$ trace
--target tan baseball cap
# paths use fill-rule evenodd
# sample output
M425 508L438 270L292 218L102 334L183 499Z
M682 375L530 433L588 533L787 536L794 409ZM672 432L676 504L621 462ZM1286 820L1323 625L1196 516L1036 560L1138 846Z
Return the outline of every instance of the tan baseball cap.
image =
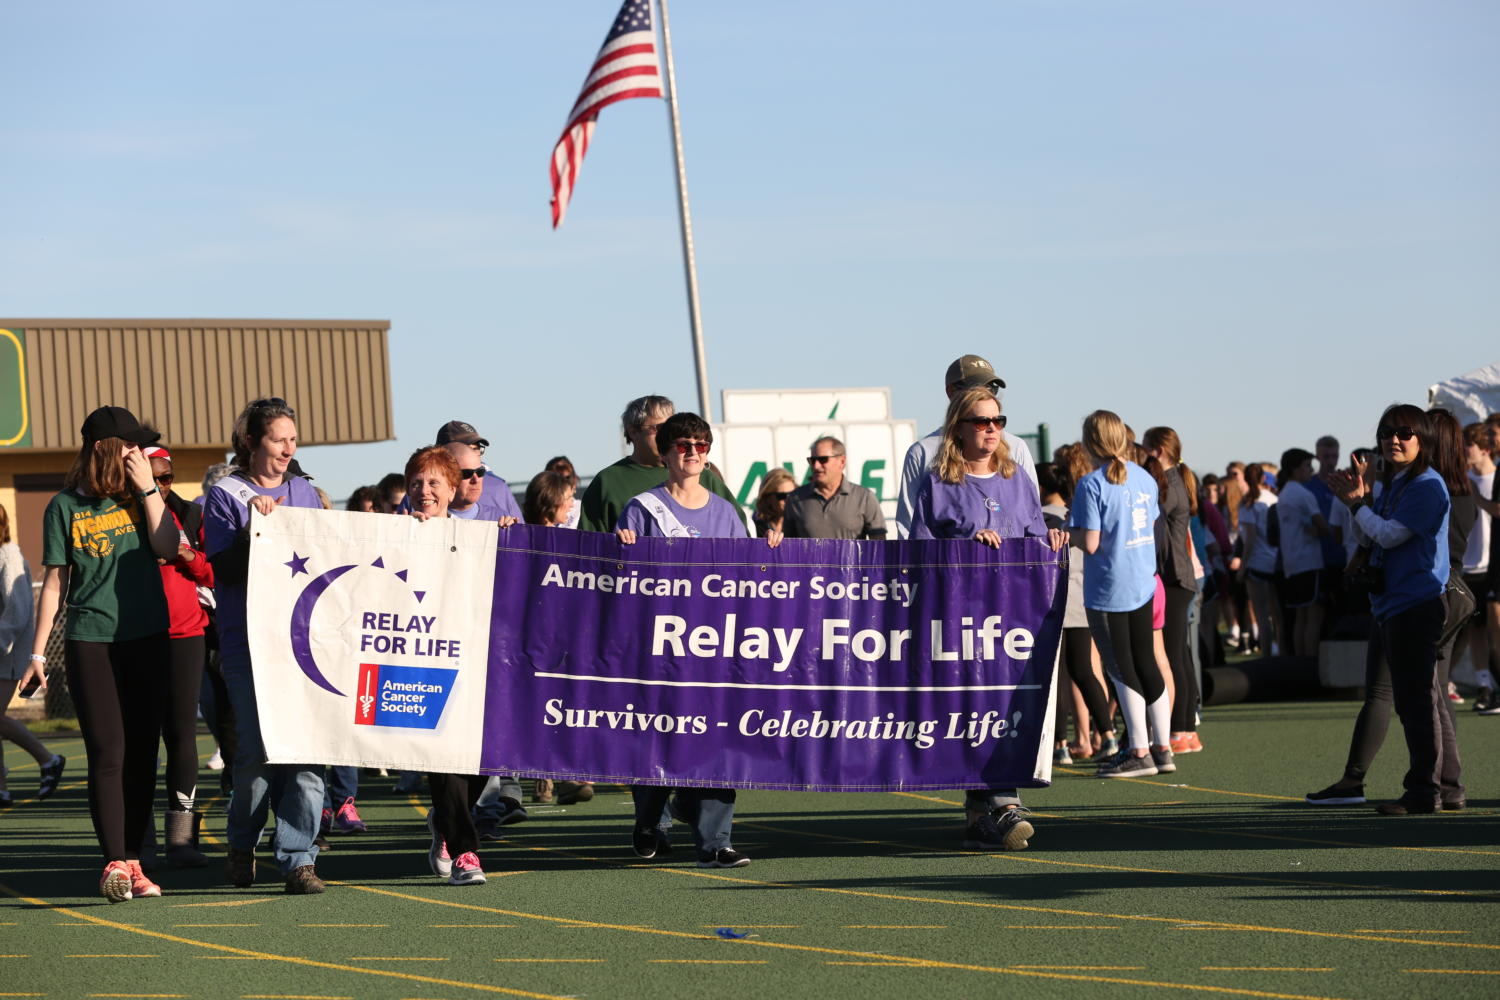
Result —
M998 377L992 365L985 359L976 355L966 354L953 362L948 368L944 386L951 387L956 385L960 388L965 389L987 386L993 389L1006 389L1006 383Z

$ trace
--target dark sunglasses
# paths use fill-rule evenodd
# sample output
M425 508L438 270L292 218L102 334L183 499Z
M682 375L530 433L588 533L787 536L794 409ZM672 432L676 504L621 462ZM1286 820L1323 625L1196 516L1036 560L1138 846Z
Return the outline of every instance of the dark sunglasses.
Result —
M809 464L816 465L824 464L836 457L844 457L840 455L813 455L808 458Z
M153 477L156 482L163 486L170 486L174 481L174 474L170 473Z
M771 494L772 497L783 502L785 502L789 497L793 495L793 491L782 491Z
M979 416L962 418L959 422L968 424L978 429L983 429L992 426L1001 429L1005 428L1007 424L1007 418L1004 414L993 417L989 417Z
M705 441L697 440L678 440L673 442L673 444L679 454L686 455L693 451L700 455L706 454L710 448L710 443Z
M485 469L481 468L466 469L460 468L459 473L461 480L468 480L482 477Z
M1410 440L1416 436L1416 432L1412 427L1404 425L1400 426L1382 425L1377 428L1377 438L1381 440L1392 438L1405 442Z

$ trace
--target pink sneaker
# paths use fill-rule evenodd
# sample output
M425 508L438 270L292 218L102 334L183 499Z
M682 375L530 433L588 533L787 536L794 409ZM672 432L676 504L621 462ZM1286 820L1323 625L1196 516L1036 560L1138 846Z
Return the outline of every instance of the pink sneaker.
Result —
M466 852L458 857L453 863L451 872L448 879L449 885L483 885L486 880L479 859L474 852Z
M162 893L160 887L145 875L138 860L125 862L130 878L130 892L132 898L141 898L160 897Z
M453 866L453 861L447 849L446 842L436 833L430 812L427 821L428 828L432 835L432 840L428 855L430 866L434 874L441 878L448 878L451 874Z
M132 877L130 869L125 861L112 861L104 867L100 883L100 889L102 896L112 903L127 901L132 899L131 883Z
M331 829L335 832L345 834L354 834L366 832L366 825L362 820L357 810L354 797L350 797L345 800L333 817Z

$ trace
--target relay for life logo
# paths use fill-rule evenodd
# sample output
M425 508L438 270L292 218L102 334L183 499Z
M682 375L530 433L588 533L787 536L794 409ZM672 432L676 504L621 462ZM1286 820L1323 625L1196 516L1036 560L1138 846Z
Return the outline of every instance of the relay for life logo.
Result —
M336 583L350 581L342 631L355 641L359 652L456 661L460 653L460 641L437 634L437 616L421 614L421 605L428 592L410 587L407 569L390 570L381 556L365 565L354 563L337 566L315 575L308 567L309 559L293 551L291 560L282 564L290 568L293 581L301 574L310 577L296 599L290 618L289 636L293 657L300 671L313 684L337 697L351 697L331 680L316 656L312 622L320 602ZM355 725L436 730L457 680L458 667L364 662L358 664L357 682L353 693ZM348 670L339 671L336 664L330 671L348 678Z

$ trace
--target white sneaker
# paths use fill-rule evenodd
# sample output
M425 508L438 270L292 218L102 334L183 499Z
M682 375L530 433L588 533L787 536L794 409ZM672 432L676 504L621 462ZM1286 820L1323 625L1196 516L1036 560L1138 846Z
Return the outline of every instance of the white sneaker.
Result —
M427 826L432 835L432 839L428 854L430 866L434 874L441 878L450 878L453 868L453 861L448 852L445 841L436 833L430 811L427 818Z
M210 770L219 771L223 770L225 766L225 762L222 756L220 747L216 746L215 751L207 762L207 766Z

